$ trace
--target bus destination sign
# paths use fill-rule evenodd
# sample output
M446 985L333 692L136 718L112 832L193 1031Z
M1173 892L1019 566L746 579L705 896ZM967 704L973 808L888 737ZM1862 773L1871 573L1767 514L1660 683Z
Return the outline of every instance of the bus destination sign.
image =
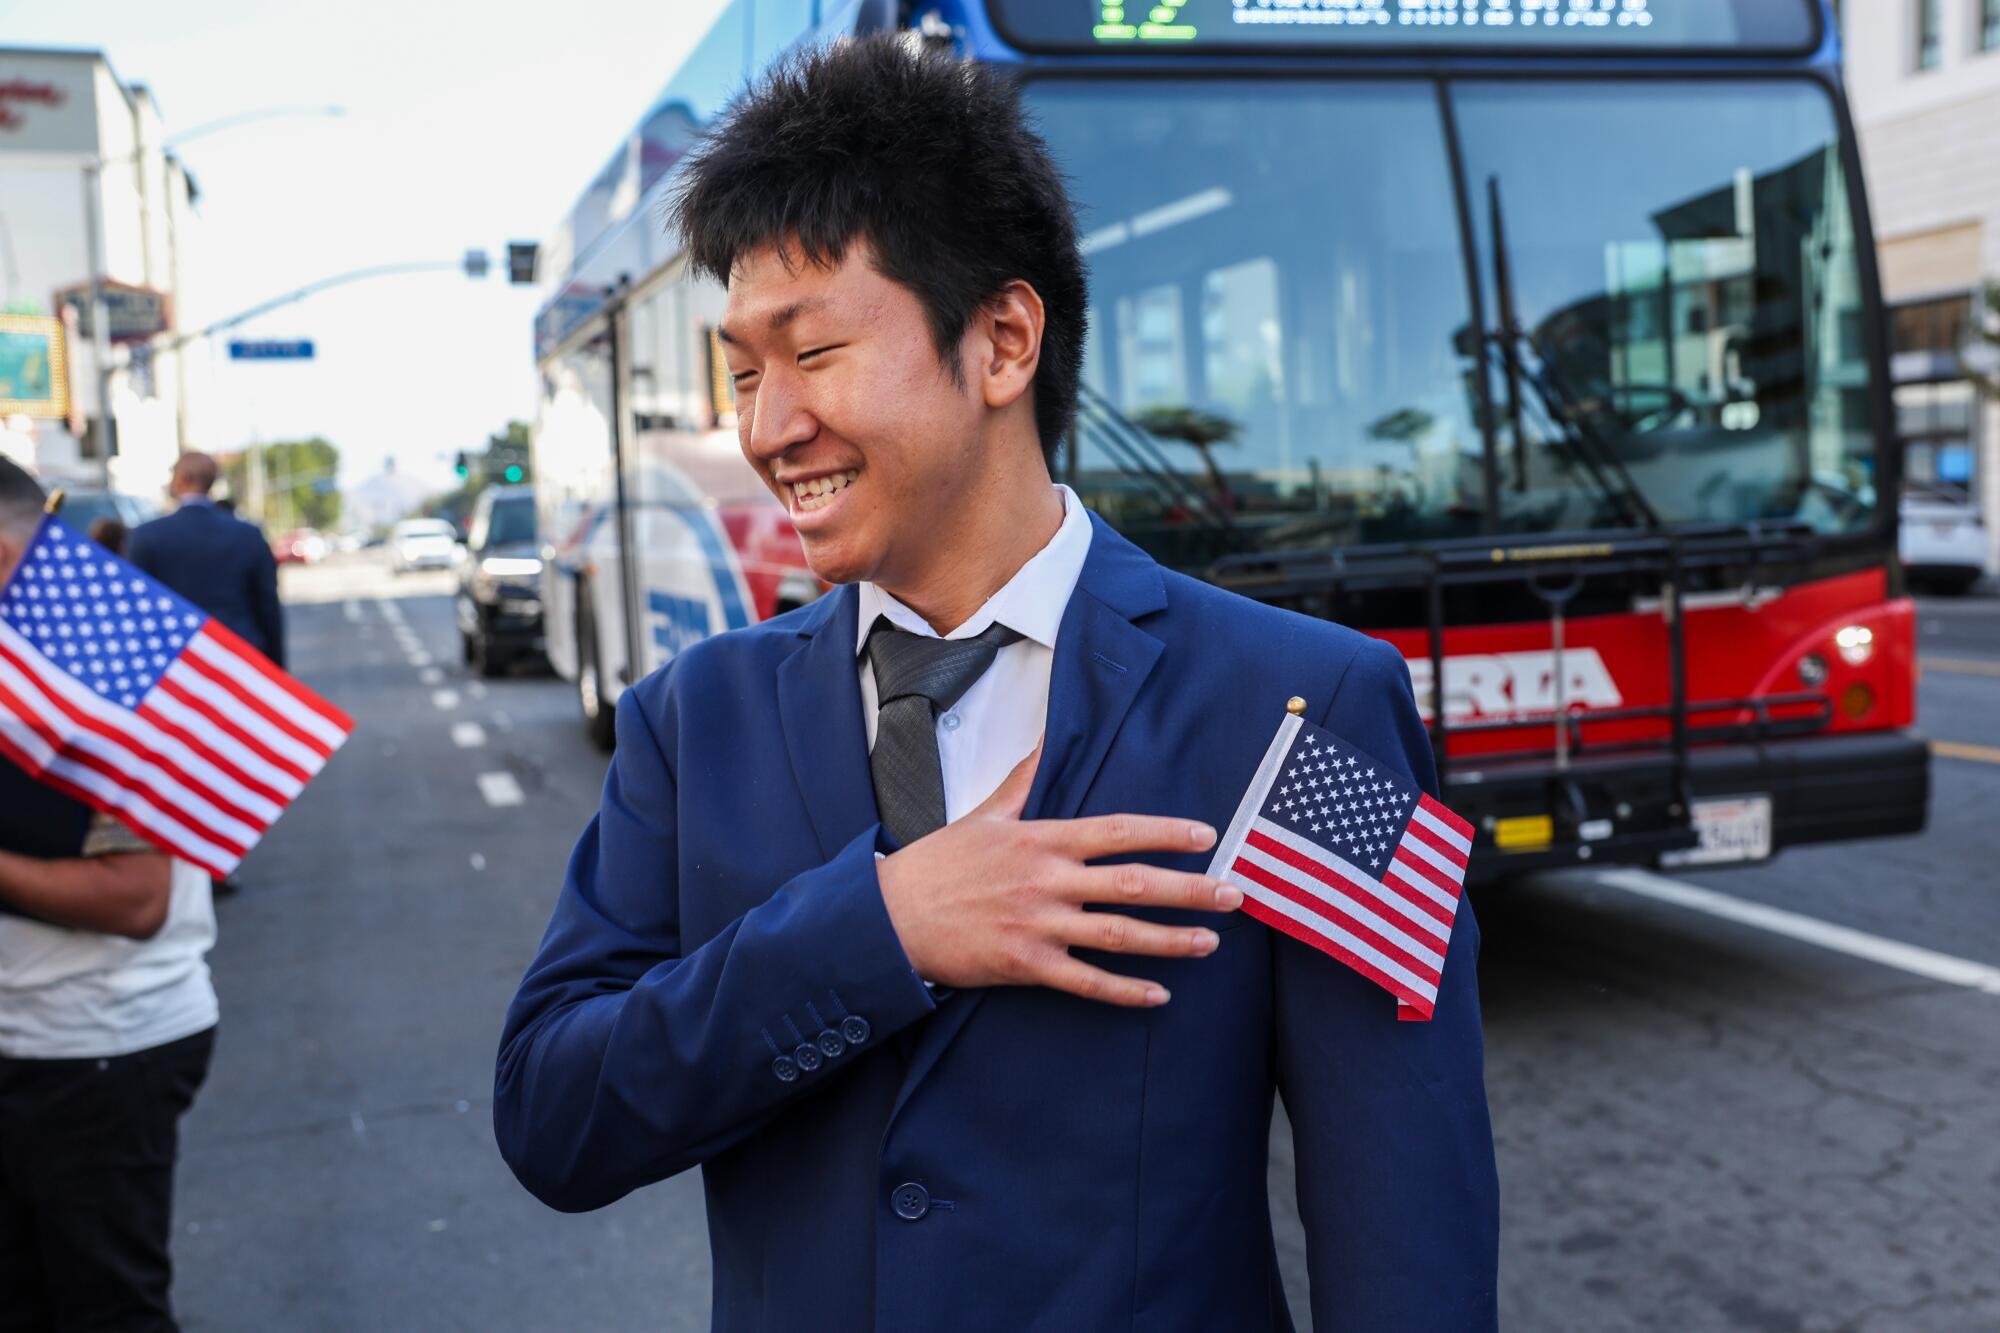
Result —
M1277 48L1336 50L1374 47L1541 48L1801 51L1813 43L1816 26L1810 0L994 0L1004 34L1023 48L1052 51Z

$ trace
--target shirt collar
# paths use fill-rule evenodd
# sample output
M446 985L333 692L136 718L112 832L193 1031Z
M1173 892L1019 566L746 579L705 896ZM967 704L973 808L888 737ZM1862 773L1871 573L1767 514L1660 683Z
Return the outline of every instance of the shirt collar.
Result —
M177 504L180 508L193 507L215 507L215 502L211 496L190 494L179 497Z
M1053 649L1061 619L1083 569L1093 533L1088 513L1070 487L1057 485L1064 502L1064 518L1055 536L969 618L945 638L955 640L976 636L997 621L1042 646ZM869 633L878 617L886 617L898 628L929 637L939 637L923 618L877 585L865 582L858 585L857 655L864 651Z

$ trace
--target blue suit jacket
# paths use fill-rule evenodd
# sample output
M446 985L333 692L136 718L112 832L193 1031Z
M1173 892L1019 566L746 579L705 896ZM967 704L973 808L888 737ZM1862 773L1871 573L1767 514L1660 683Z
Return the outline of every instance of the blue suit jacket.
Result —
M724 1331L1172 1330L1243 1332L1291 1328L1275 1258L1265 1181L1273 1092L1282 1090L1293 1124L1317 1329L1462 1333L1495 1326L1497 1188L1483 1079L1473 915L1460 910L1433 1022L1397 1022L1393 997L1336 962L1246 917L1157 909L1153 919L1220 926L1220 949L1200 960L1079 955L1166 984L1174 999L1157 1010L1116 1009L1038 987L961 991L934 999L911 969L886 914L874 867L878 841L855 660L856 590L845 586L805 609L697 645L624 696L601 810L577 844L551 924L507 1017L497 1068L495 1118L499 1148L526 1187L557 1209L587 1210L690 1167L703 1167L714 1261L713 1326ZM1435 773L1404 665L1391 647L1341 627L1263 606L1169 572L1096 520L1091 551L1057 638L1043 759L1028 801L1028 818L1136 811L1227 822L1294 693L1333 731L1436 792ZM1146 859L1201 870L1206 854Z
M128 538L127 560L204 610L280 665L284 665L284 632L274 556L259 529L210 504L184 504L175 512L140 525Z

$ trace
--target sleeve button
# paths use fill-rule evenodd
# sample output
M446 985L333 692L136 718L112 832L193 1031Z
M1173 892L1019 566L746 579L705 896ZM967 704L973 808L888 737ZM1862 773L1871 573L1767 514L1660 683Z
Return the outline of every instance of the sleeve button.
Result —
M796 1080L799 1075L799 1067L791 1057L780 1055L773 1061L772 1068L774 1075L782 1082L788 1083Z
M821 1031L816 1039L820 1052L829 1059L837 1058L845 1052L846 1044L840 1034L829 1028Z
M867 1021L859 1015L850 1015L842 1021L840 1032L848 1044L858 1046L868 1040L872 1029Z
M891 1194L892 1209L899 1218L914 1222L924 1217L930 1209L930 1196L923 1185L913 1182L909 1182L897 1187Z
M818 1049L809 1043L801 1043L793 1053L792 1058L800 1069L809 1072L818 1068L822 1062Z

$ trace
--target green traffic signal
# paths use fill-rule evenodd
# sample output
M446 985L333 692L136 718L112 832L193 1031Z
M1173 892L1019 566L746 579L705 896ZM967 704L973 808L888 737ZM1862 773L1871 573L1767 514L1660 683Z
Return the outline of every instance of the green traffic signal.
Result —
M518 465L509 465L505 470L504 474L506 481L513 483L521 481L524 474L523 469Z

